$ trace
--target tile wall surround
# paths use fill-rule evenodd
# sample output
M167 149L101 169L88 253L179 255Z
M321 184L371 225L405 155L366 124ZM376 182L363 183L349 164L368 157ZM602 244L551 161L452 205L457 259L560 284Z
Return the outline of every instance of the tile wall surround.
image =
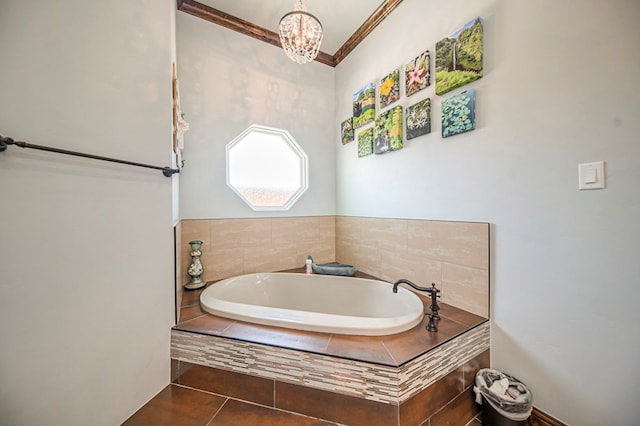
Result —
M441 290L442 301L475 314L489 318L489 223L459 222L336 216L300 217L245 219L209 219L181 221L181 244L186 247L191 240L198 239L204 241L201 260L205 269L204 278L208 282L248 273L285 270L302 266L307 255L312 255L317 264L335 261L354 265L361 271L391 282L401 278L409 279L419 285L428 286L434 281ZM188 278L186 271L190 262L189 250L182 247L179 283L184 283Z
M406 278L419 285L428 286L434 281L441 292L442 301L485 318L489 317L489 223L393 219L336 216L336 256L339 262L357 265L358 269L386 281L393 282L400 278Z
M409 399L485 351L489 349L489 323L485 322L461 335L398 367L393 367L272 346L208 335L172 330L171 349L171 359L285 382L373 401L397 405Z
M187 246L190 240L203 240L201 261L205 270L203 277L205 281L213 281L239 275L257 272L269 272L290 269L303 266L308 255L312 255L317 263L335 262L335 216L307 216L302 217L242 219L217 219L185 220L181 221L183 246ZM182 284L189 278L186 271L191 261L189 251L185 249L182 254Z

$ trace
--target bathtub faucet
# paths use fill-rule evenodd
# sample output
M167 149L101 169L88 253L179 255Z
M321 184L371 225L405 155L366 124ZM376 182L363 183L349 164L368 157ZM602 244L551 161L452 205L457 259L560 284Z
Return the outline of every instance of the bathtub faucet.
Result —
M400 279L394 283L393 286L393 293L397 293L398 291L398 285L403 283L408 285L417 290L426 292L431 293L432 289L433 288L427 288L418 286L410 281L406 279ZM435 282L431 285L435 287Z
M437 327L434 320L439 320L440 316L438 314L439 306L436 300L439 296L440 290L435 287L435 283L434 282L430 288L421 287L417 285L406 279L400 279L393 284L393 293L397 293L399 284L406 284L415 289L419 291L424 291L430 294L431 300L429 317L429 321L425 328L428 331L437 331Z

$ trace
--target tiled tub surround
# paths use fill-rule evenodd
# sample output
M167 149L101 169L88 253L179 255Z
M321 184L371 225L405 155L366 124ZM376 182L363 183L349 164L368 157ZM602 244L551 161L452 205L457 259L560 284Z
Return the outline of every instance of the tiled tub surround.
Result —
M343 424L417 425L466 424L477 413L471 389L476 370L489 366L488 286L489 224L479 223L324 216L290 218L186 220L181 222L183 245L194 239L204 240L202 261L205 268L204 280L211 281L247 273L285 270L302 266L307 255L311 254L317 263L336 261L353 264L361 271L391 282L405 277L422 286L435 282L442 291L439 332L425 332L426 319L417 327L396 335L372 337L324 334L251 324L205 314L198 304L199 291L184 292L179 321L172 331L173 383ZM190 260L188 251L182 249L182 280Z
M406 278L420 285L427 286L434 281L441 291L442 301L486 318L489 316L489 223L368 218L336 216L336 257L339 262L357 265L358 269L386 281L393 282L400 278Z
M249 219L217 219L185 220L181 221L183 246L192 240L203 240L201 261L205 270L203 276L204 281L212 281L255 272L271 272L295 268L304 264L307 256L311 254L317 263L327 263L335 260L335 216L316 216L310 217L267 218ZM180 264L183 284L189 278L186 272L191 261L188 249L183 249Z
M256 325L202 313L197 300L200 291L184 293L181 321L172 332L173 382L179 384L259 404L344 424L417 425L429 420L432 424L464 424L476 414L471 387L477 369L489 366L489 325L486 319L442 303L439 332L429 333L424 330L425 321L415 328L395 335L374 337L335 335ZM421 296L424 302L430 302L426 297Z
M270 272L295 268L303 265L307 255L312 255L317 263L337 261L354 265L361 271L391 282L403 277L425 287L434 281L442 291L442 301L486 318L489 311L489 223L435 221L336 216L263 218L257 219L219 219L185 220L181 222L181 238L183 246L195 238L204 241L201 260L205 269L204 280L211 281L254 272ZM182 247L181 274L183 284L188 278L186 271L190 261L189 250Z
M171 355L172 359L290 383L378 402L399 405L489 348L489 324L485 323L465 333L400 366L394 367L308 352L220 337L173 330L172 335Z

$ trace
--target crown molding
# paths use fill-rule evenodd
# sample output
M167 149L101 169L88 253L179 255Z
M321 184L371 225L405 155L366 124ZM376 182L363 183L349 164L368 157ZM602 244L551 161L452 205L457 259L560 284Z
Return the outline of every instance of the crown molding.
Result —
M178 0L177 9L181 11L248 36L281 48L279 34L254 24L193 0ZM333 67L337 66L352 51L388 16L395 10L402 0L385 0L372 14L333 55L320 51L315 61Z

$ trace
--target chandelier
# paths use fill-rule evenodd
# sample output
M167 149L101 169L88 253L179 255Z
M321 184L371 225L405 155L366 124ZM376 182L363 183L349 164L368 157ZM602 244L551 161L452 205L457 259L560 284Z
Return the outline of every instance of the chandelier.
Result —
M279 34L281 43L284 50L288 57L299 64L303 64L314 60L318 54L323 36L323 30L321 24L317 18L306 11L302 0L298 0L294 9L295 10L284 15L280 21L279 26Z

